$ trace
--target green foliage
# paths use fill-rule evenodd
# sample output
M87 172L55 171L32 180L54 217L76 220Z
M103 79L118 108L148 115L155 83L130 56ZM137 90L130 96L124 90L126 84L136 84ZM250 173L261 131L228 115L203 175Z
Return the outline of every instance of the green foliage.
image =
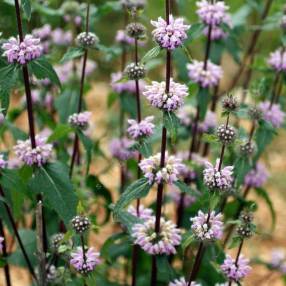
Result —
M30 21L31 15L31 5L30 0L22 0L21 3L23 10L28 20Z
M251 166L249 158L246 156L242 156L237 158L234 165L234 169L236 176L236 182L238 186L242 184L244 180L245 175L251 170L252 166Z
M76 215L77 197L69 178L67 168L63 164L59 162L50 163L42 167L36 168L34 175L30 181L29 186L32 191L37 194L43 194L44 198L44 205L47 201L49 207L56 211L59 216L65 222L66 226L75 215Z
M163 122L164 126L167 130L168 134L170 135L171 141L174 144L177 138L177 134L178 128L180 124L180 121L174 112L170 112L166 111L163 114Z
M146 196L149 192L152 186L149 182L147 178L141 178L134 182L128 187L127 188L120 197L116 204L114 208L114 214L116 218L118 216L120 211L121 211L127 206L135 199L139 199Z
M144 65L145 64L151 60L152 59L156 58L160 53L162 49L158 46L155 46L155 47L148 51L143 57L141 61Z
M203 120L205 117L207 111L208 105L210 99L209 90L205 88L200 88L197 95L198 104L199 108L199 112L200 120Z
M69 61L80 57L84 55L85 51L85 49L81 47L70 47L66 53L64 55L60 62L60 63L64 63Z

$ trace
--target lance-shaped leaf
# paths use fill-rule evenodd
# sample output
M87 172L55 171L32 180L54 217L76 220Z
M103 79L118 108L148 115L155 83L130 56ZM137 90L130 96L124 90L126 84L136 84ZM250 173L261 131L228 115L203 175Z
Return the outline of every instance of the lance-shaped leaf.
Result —
M40 57L42 58L39 58L30 62L29 63L28 65L34 75L39 79L48 79L53 83L59 86L61 86L61 84L56 72L55 71L52 66L45 57Z
M143 220L139 218L132 215L126 211L122 210L120 210L117 214L116 218L118 222L119 222L124 226L126 227L130 235L132 234L132 229L134 225L134 224L138 223L142 223L143 221Z
M209 100L210 98L209 94L209 90L205 88L200 88L198 92L197 97L199 109L199 116L201 121L203 121L205 117L208 107Z
M146 196L149 192L152 186L151 184L150 186L148 179L146 178L141 178L130 185L123 193L120 197L114 208L114 213L115 217L117 217L120 211L121 211L133 201L133 200L141 198Z
M30 20L31 16L31 5L30 0L22 0L21 3L23 10L28 20Z
M63 164L59 162L50 163L42 167L37 167L33 177L30 181L29 185L31 190L36 193L42 193L44 197L43 202L48 204L49 207L56 211L62 220L67 224L69 223L72 218L76 215L76 209L78 202L78 200L68 175L68 170Z
M166 112L163 113L163 122L164 126L167 130L171 138L172 143L175 143L177 136L177 131L180 124L180 120L178 118L175 113L166 111Z
M72 47L70 48L69 48L67 52L64 55L60 62L60 63L64 63L71 60L78 58L84 55L85 51L85 49L81 47Z
M249 158L245 156L240 156L236 161L234 165L234 168L236 176L236 182L238 186L242 184L245 176L250 170L251 168L251 166Z
M144 64L151 60L152 59L156 58L160 53L161 49L159 46L157 46L153 48L146 53L142 59L141 62Z

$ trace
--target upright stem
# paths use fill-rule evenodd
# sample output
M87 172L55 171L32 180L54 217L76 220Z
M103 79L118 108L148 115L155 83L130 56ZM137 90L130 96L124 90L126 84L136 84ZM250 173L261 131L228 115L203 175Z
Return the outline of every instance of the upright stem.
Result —
M156 209L155 233L156 231L157 235L160 231L160 223L162 210L163 198L164 183L162 182L158 184L157 194ZM166 90L166 94L169 94L170 90L171 68L171 51L167 49L166 54ZM165 127L163 127L162 130L161 153L160 164L160 168L163 168L165 165L165 158L167 143L167 131ZM156 257L154 254L152 257L151 285L150 283L151 286L156 286L157 284L157 272ZM165 2L166 14L166 21L168 25L169 23L170 17L170 0L166 0Z
M6 202L3 202L5 208L10 222L13 229L14 233L16 237L24 258L31 274L36 281L37 281L37 276L36 276L32 265L28 256L21 238L19 234L15 220L14 220L12 212L10 208ZM1 184L0 187L0 196L2 196L5 200L5 194L3 190Z
M231 90L236 85L245 69L246 68L248 59L250 58L250 60L248 61L252 62L254 57L254 52L260 35L262 30L260 29L258 29L253 32L253 33L248 47L246 51L243 59L239 69L234 78L229 89ZM273 0L267 0L263 11L261 17L261 22L263 22L267 16L270 10Z
M4 241L2 243L2 255L5 260L8 256L6 244L6 239L4 229L4 228L1 218L0 221L0 237L1 235L4 239ZM9 265L7 262L4 267L4 271L6 283L6 286L11 286L11 282L10 273Z
M279 82L280 74L278 71L275 76L274 83L273 81L272 93L269 109L270 110L275 102L276 100L277 95L278 97L277 92L277 87Z
M39 282L41 286L45 286L47 284L46 281L46 262L44 241L43 217L43 210L42 203L40 200L37 205L36 214L36 221L37 241L37 254L39 265Z
M80 88L80 92L79 96L77 109L77 113L80 113L82 109L83 100L84 86L85 80L86 66L88 55L88 49L86 48L84 53L82 71L81 75ZM72 157L70 167L69 175L72 177L75 161L79 152L79 139L77 134L75 134L74 142L73 147ZM89 17L90 5L89 0L87 4L86 24L86 33L90 32L89 31Z
M239 258L241 253L244 241L242 238L240 245L239 246L239 247L236 258L235 263L236 268L238 265ZM232 280L230 280L228 286L231 286L232 284Z

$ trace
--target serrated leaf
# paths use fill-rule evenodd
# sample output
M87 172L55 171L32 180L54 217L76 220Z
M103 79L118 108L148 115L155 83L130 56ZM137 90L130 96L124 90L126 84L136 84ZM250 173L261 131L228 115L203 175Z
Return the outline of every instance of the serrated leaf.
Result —
M61 86L61 84L56 72L55 71L52 66L47 60L45 57L40 57L42 58L39 58L30 62L29 63L28 65L32 71L33 74L39 79L48 79L53 83L59 86Z
M84 134L81 130L77 129L76 132L85 149L86 153L86 175L88 174L92 157L93 143L91 139Z
M36 193L42 193L44 197L43 201L48 203L49 207L56 211L60 217L65 223L67 225L70 221L76 214L76 209L78 202L78 200L70 180L67 169L62 163L56 162L54 163L50 163L42 167L36 168L35 173L33 177L30 181L29 185L32 191Z
M21 4L24 12L28 20L30 21L31 15L31 5L30 0L21 0Z
M149 192L152 186L151 184L150 186L148 179L146 178L142 178L132 183L123 193L120 197L114 208L114 216L117 217L119 212L129 205L133 200L141 198L146 196Z
M156 58L160 53L161 49L159 46L155 46L155 47L148 51L144 56L141 61L144 64L151 60L152 59Z
M64 55L60 62L61 64L66 62L80 57L84 55L85 51L85 49L81 47L73 47L69 48L67 52Z
M179 119L174 112L170 112L166 111L163 114L163 122L164 126L167 130L170 135L172 144L173 143L175 143L177 136L177 131L180 124L180 120Z
M271 199L269 195L265 189L261 188L255 188L256 194L259 196L264 200L268 207L271 214L272 222L272 230L275 226L276 222L276 215L272 200Z

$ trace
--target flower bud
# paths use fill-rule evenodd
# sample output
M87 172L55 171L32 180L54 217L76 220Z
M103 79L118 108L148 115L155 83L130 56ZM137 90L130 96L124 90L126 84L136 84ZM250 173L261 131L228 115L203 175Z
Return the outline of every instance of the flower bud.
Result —
M236 132L234 128L230 126L226 126L223 124L217 128L217 135L221 143L226 144L224 145L232 144L230 143L234 142L236 136Z
M238 102L235 97L231 96L233 95L229 95L223 99L222 102L223 109L226 111L231 112L235 111L238 107Z
M242 238L249 238L253 235L253 231L251 225L249 224L241 224L243 225L239 225L237 229L237 234Z
M252 155L255 151L255 147L254 143L250 142L245 142L247 143L242 143L244 144L240 145L240 153L243 155L248 156Z
M56 233L58 234L54 234L51 239L51 248L56 251L59 248L62 243L64 238L64 234L62 233Z
M78 35L76 40L78 45L84 48L93 48L98 44L99 40L98 38L95 34L90 32L86 33L87 32L83 32Z
M253 120L257 120L257 121L261 119L262 117L262 112L259 108L255 107L251 107L250 109L249 107L248 113L249 117Z
M144 65L140 64L132 63L125 68L125 74L127 75L128 79L133 80L137 80L141 79L145 77L145 69Z
M73 15L78 14L80 7L79 3L76 1L64 1L64 2L61 7L61 10L62 8L64 14Z
M240 216L240 220L244 222L245 223L250 223L252 222L254 217L253 218L253 213L248 211L243 211Z
M72 224L72 226L76 233L81 234L88 230L90 226L90 221L88 217L84 216L82 216L78 215L74 217L71 222Z
M139 23L131 23L127 25L126 29L127 35L133 38L138 38L136 39L143 38L144 38L146 33L146 30L145 26Z

